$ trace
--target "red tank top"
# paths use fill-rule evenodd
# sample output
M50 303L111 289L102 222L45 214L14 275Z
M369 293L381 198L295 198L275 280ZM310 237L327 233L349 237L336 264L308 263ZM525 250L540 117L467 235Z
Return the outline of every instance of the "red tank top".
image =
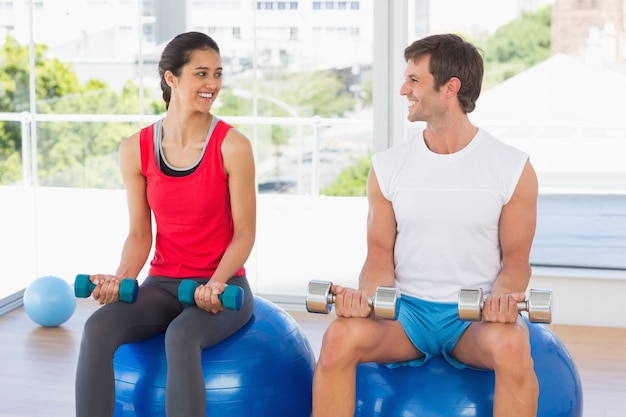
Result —
M161 171L155 157L154 140L154 124L142 129L140 133L140 141L142 173L146 179L146 189L148 202L156 221L156 236L154 256L150 263L149 275L177 278L203 277L208 279L212 276L233 236L233 228L227 176L224 170L221 149L222 142L231 126L220 120L216 125L208 141L204 154L195 171L188 175L180 177L167 176ZM234 275L246 275L244 266Z

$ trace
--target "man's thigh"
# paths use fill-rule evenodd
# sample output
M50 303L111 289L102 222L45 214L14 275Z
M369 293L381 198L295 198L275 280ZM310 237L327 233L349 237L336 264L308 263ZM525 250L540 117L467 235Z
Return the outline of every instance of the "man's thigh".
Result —
M339 317L333 323L335 334L339 334L349 344L353 345L353 348L359 352L360 362L395 363L414 359L425 356L411 342L399 321L391 320L380 320L372 318L343 318Z
M452 357L469 366L477 368L488 369L494 369L494 356L499 345L503 341L522 336L528 340L529 336L528 329L523 319L520 315L515 323L498 323L476 322L472 323L466 330L451 353Z

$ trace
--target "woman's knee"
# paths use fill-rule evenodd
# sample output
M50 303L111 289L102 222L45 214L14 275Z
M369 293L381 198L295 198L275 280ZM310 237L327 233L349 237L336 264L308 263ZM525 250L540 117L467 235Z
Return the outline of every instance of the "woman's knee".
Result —
M188 349L193 341L195 341L194 334L193 327L187 320L174 320L167 328L165 332L165 342L166 352L179 352Z
M103 311L97 311L89 317L85 322L83 330L83 338L86 338L90 340L110 340L114 335L115 330L119 327L119 323L116 322L111 315L103 314Z
M81 339L81 356L90 357L89 361L97 361L106 358L112 357L119 344L118 340L119 338L113 322L105 315L97 315L95 314L90 317L85 322Z

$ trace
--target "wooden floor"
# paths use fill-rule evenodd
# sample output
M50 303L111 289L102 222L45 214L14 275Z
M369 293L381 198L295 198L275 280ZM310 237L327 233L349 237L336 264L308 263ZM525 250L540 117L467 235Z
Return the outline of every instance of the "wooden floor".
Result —
M74 375L83 322L98 305L91 300L78 300L77 312L63 326L55 328L42 328L32 322L21 308L0 317L0 417L70 417L74 415ZM626 417L626 328L605 328L552 325L552 329L567 347L576 362L582 383L584 396L584 417ZM292 316L299 322L310 341L315 352L319 352L322 334L332 316L318 315L293 311Z

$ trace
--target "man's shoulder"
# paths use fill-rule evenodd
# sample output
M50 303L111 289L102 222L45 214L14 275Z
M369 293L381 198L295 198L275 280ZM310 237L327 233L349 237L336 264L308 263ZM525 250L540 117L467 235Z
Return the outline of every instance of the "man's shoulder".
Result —
M526 152L496 137L484 129L480 128L478 134L482 141L485 145L489 146L497 152L509 152L514 154L518 154L522 155L526 153Z
M411 148L413 148L416 144L417 140L422 137L422 134L420 133L400 143L394 145L386 149L376 152L373 156L384 158L391 158L407 154Z

